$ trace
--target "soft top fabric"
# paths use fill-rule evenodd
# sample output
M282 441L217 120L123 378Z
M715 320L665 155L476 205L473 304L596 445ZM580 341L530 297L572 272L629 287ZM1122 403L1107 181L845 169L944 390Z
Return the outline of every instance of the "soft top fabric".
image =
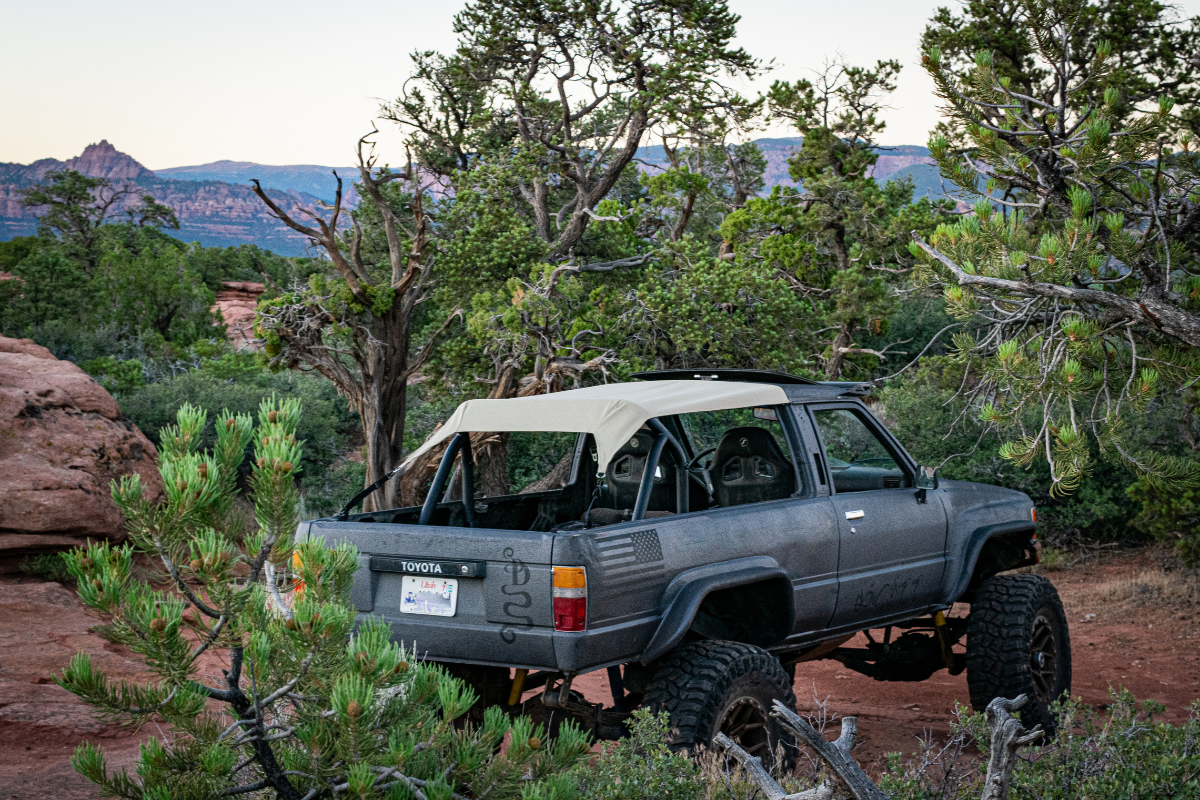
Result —
M743 382L664 380L639 383L617 383L520 398L470 400L461 404L443 426L405 460L402 470L435 446L459 432L584 432L594 434L600 464L608 464L621 446L651 418L687 413L786 404L789 399L778 385Z

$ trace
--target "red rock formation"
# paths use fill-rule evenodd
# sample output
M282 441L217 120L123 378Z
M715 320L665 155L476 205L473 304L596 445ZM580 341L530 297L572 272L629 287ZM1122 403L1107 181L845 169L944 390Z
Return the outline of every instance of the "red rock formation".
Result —
M265 290L264 284L249 282L223 282L222 287L216 294L213 310L219 312L227 327L227 336L237 349L258 349L262 342L255 337L253 330L257 301Z
M99 143L88 145L81 155L66 161L64 167L89 176L106 178L115 181L132 180L144 177L153 177L154 173L129 156L120 152L105 139Z
M157 499L162 493L161 480L154 463L157 453L153 444L131 423L124 419L113 397L76 365L55 359L48 350L27 339L17 340L0 337L0 572L12 571L26 553L67 549L89 538L123 539L124 519L109 495L109 483L118 477L135 473L140 474L147 499Z
M12 164L0 164L0 180L17 184L30 184L40 182L49 171L75 170L89 177L106 178L118 183L123 181L154 177L154 173L126 154L119 151L105 139L99 143L87 145L82 154L64 162L53 159L41 159L28 165ZM5 212L4 216L17 216Z
M304 250L309 240L276 220L247 184L161 179L134 159L103 141L89 146L80 156L64 161L45 159L30 164L0 163L0 239L33 233L43 209L26 207L21 204L21 190L43 181L51 170L75 169L87 176L108 178L117 187L129 187L134 191L122 199L114 210L117 215L140 204L144 194L175 210L181 229L173 235L186 241L198 240L207 245L224 246L241 243L254 243L277 252L296 254ZM284 209L292 209L296 204L316 212L321 204L318 198L298 191L284 192L268 188L267 194ZM351 191L344 200L348 204L354 199Z

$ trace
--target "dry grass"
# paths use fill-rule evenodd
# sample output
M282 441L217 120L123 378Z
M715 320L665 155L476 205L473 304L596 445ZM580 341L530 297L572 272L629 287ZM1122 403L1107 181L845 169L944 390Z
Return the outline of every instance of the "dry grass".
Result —
M1085 592L1091 600L1104 604L1107 609L1120 611L1150 608L1159 610L1194 611L1200 608L1200 572L1187 570L1165 571L1149 569L1134 575L1122 577L1103 583Z

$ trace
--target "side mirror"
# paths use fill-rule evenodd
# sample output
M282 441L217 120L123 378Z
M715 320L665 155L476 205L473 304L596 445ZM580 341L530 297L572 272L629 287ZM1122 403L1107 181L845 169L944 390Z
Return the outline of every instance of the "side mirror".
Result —
M939 484L937 472L935 468L928 466L919 466L917 473L915 483L916 488L924 490L933 490L937 489Z

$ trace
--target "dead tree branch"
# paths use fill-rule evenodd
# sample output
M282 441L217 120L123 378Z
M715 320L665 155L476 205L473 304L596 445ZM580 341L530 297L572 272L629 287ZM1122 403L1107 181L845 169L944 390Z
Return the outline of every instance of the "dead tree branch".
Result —
M840 738L830 743L810 724L776 699L772 715L803 744L817 754L837 779L828 778L819 786L798 793L788 794L770 775L757 757L753 757L721 732L714 737L713 744L726 752L741 764L747 776L764 794L767 800L836 800L847 796L853 800L889 800L850 756L858 734L854 717L842 718ZM981 800L1006 800L1010 787L1019 749L1041 738L1043 734L1040 727L1028 732L1011 713L1026 704L1027 697L1022 695L1014 700L996 698L987 707L986 716L990 737L990 757Z
M1019 749L1034 742L1044 735L1039 725L1032 732L1026 729L1010 713L1024 706L1028 698L1023 693L1014 700L995 698L988 705L985 713L990 736L989 762L981 800L1005 800L1009 791Z

